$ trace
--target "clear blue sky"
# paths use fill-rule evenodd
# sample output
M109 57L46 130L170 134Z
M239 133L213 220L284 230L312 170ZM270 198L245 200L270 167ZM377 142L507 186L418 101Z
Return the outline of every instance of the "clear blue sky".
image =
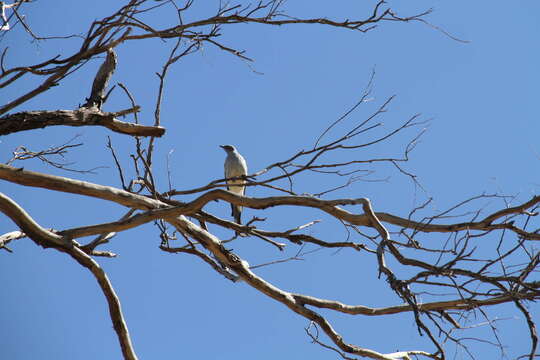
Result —
M415 113L433 121L405 169L417 174L426 191L415 189L409 180L386 167L366 169L378 171L367 179L390 178L384 182L360 182L327 197L369 197L377 210L406 216L412 207L430 195L435 198L433 209L444 210L459 201L484 192L517 195L521 201L540 191L540 128L538 116L540 69L538 1L422 1L410 5L395 0L388 3L406 15L431 7L435 10L426 20L469 42L460 43L421 23L387 23L366 34L321 26L293 26L274 28L254 24L224 27L222 41L230 46L246 50L255 71L236 58L210 47L181 61L169 71L161 120L168 133L159 141L154 164L161 190L167 190L166 159L170 151L173 188L191 188L222 177L224 154L218 144L235 144L255 171L311 145L319 134L358 99L375 67L373 101L347 120L349 125L362 119L390 95L398 96L383 120L389 130ZM117 259L100 259L119 295L139 359L267 359L286 358L334 359L337 355L310 343L303 329L309 324L283 306L241 283L231 284L195 257L162 253L157 231L151 226L124 232L103 248L120 254ZM0 252L0 326L2 359L116 359L122 356L108 315L107 304L93 277L70 258L53 250L43 250L27 239L10 244L15 253ZM345 249L337 253L322 249L303 260L259 269L257 273L286 290L368 306L386 306L402 302L377 279L373 259ZM0 138L1 162L8 161L15 146L23 144L34 150L60 144L78 134L84 145L67 156L80 170L106 165L95 175L72 174L45 167L37 162L15 163L25 168L120 187L113 162L104 145L109 134L128 168L132 139L100 129L53 127ZM58 229L110 221L122 215L123 208L101 201L1 183L0 190L22 205L43 226ZM152 124L158 72L175 41L150 40L118 46L118 68L111 83L124 82L142 107L141 122ZM410 314L380 318L349 317L326 313L347 341L382 352L433 348L418 336ZM92 20L109 15L122 2L38 1L23 6L22 11L35 33L46 36L85 32ZM49 91L14 110L75 109L89 95L92 78L101 61L94 61ZM28 65L77 48L79 40L35 42L18 26L0 38L0 48L9 47L6 66ZM296 209L270 210L260 213L247 209L245 217L268 216L265 229L284 230L317 218L325 220L308 231L328 241L342 241L348 236L341 225L315 211L300 212ZM364 18L370 6L349 0L330 5L322 1L290 1L285 8L300 17ZM510 358L529 351L528 331L520 314L503 305L489 310L492 317L505 319L498 323ZM298 248L292 243L284 254L251 238L239 240L231 247L253 265L294 255ZM298 181L298 192L311 192L344 181L305 176ZM358 157L396 155L413 133L400 139ZM35 84L29 77L14 88L0 89L0 104L9 101ZM185 21L212 15L218 1L201 1ZM115 111L131 106L123 94L116 89L104 110ZM485 359L500 355L494 347L472 343ZM226 203L214 203L206 208L220 216L229 216ZM0 216L0 233L16 230L14 223ZM174 16L147 20L159 28L174 22ZM471 334L494 340L485 325ZM248 195L269 196L268 190L253 188ZM538 316L539 306L532 304L533 316ZM425 241L445 241L438 236ZM458 350L457 359L468 357ZM479 317L471 325L483 323ZM231 235L217 231L223 238Z

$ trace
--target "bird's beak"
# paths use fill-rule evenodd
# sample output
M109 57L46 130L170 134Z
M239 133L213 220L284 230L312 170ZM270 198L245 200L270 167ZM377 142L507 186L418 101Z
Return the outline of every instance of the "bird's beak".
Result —
M219 145L219 147L224 148L226 146L222 145Z

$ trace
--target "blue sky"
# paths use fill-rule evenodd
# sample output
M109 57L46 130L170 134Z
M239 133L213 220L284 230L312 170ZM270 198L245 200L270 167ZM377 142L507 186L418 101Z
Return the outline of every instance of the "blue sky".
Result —
M404 216L427 197L434 197L432 211L443 210L464 199L485 192L518 195L517 202L540 192L540 157L538 109L540 52L538 46L540 2L534 1L425 1L388 3L404 15L434 7L427 20L469 43L457 42L423 23L386 23L366 34L321 26L291 26L275 28L259 25L236 25L223 28L222 42L245 51L255 62L249 65L210 46L180 61L169 72L162 112L162 124L168 131L159 141L154 163L160 189L167 190L166 161L169 152L173 187L187 189L222 177L224 154L218 144L236 144L253 172L310 146L324 129L358 100L375 68L373 100L352 115L332 136L361 120L392 94L397 97L383 118L385 129L392 129L417 112L430 126L405 168L417 174L424 189L415 188L410 180L388 167L367 167L377 172L365 179L388 179L383 182L358 182L325 198L370 197L375 209ZM304 331L307 321L242 283L231 284L195 257L162 253L157 231L151 225L121 233L102 249L120 254L117 259L99 259L119 294L138 358L270 359L285 358L334 359L336 355L310 343ZM0 252L0 281L4 289L0 301L1 359L115 359L121 355L108 315L106 302L93 277L64 254L40 248L27 239L10 244L15 253ZM368 306L394 305L401 302L377 276L372 257L346 250L322 250L306 256L305 260L261 268L257 273L286 290ZM8 161L14 148L22 143L34 150L63 143L77 134L84 145L67 156L79 170L103 166L95 175L72 174L45 167L37 162L15 163L25 168L120 187L112 158L106 150L106 135L110 135L127 169L133 140L98 128L49 128L0 138L1 162ZM110 221L123 215L122 207L101 201L2 183L0 190L22 205L43 226L58 229ZM175 41L151 40L124 44L117 48L118 66L111 83L124 82L142 107L141 122L152 124L158 72ZM431 348L424 338L419 338L410 314L379 318L348 317L324 312L349 342L383 352ZM52 3L41 0L25 5L21 10L35 33L48 36L85 32L92 20L109 15L120 2L98 1L92 3L62 0ZM7 67L35 63L59 53L68 53L79 47L79 39L33 42L20 26L0 37L0 48L8 46ZM56 87L14 110L73 109L83 103L101 60L92 62ZM244 217L268 216L264 229L284 230L318 218L324 221L307 231L329 241L342 241L348 236L341 225L318 212L286 208L257 212L247 209ZM303 17L365 18L370 5L346 0L328 6L328 2L289 1L286 7L291 14ZM510 359L529 350L528 331L520 314L505 306L489 309L492 317L502 319L498 324ZM231 247L253 265L294 255L298 248L292 243L284 254L251 238L238 240ZM359 157L397 155L415 132L406 132L404 136L376 148L353 154ZM304 175L298 182L297 192L311 192L341 184L344 179ZM35 80L30 78L8 89L0 89L0 103L5 103L31 87ZM212 16L218 2L199 3L184 21ZM114 112L131 106L118 88L103 109ZM472 347L488 358L501 355L494 347L472 342ZM147 19L160 28L175 22L174 15ZM220 201L206 209L227 218L228 206ZM17 229L9 219L0 216L0 234ZM485 325L468 334L492 338ZM248 196L264 196L272 194L264 189L250 188ZM501 208L501 202L482 202L488 209ZM441 242L445 238L425 236L424 241ZM468 358L458 349L456 359ZM536 317L539 305L530 304ZM215 231L225 239L230 233ZM479 317L471 325L483 323Z

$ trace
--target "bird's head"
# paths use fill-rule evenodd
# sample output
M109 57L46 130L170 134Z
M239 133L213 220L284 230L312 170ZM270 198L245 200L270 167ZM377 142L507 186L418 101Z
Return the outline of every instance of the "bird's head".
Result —
M234 146L230 145L220 145L221 148L228 153L233 152L236 150Z

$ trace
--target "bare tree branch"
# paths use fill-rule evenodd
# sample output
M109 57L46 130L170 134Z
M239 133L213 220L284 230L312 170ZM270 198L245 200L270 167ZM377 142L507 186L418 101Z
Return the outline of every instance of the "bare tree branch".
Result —
M160 137L165 133L165 129L161 127L149 126L123 122L117 119L116 117L139 111L138 107L115 113L108 113L93 109L89 109L83 108L76 110L38 111L23 112L7 115L0 119L0 135L5 135L18 132L59 125L68 126L103 126L115 132L132 136L145 136Z
M9 252L13 252L9 247L8 249L7 244L13 240L15 240L20 239L26 237L26 233L19 231L13 231L8 233L7 233L0 236L0 248Z
M373 221L373 216L366 214L357 214L351 213L339 207L345 205L365 205L368 200L364 198L350 199L323 200L311 197L299 196L256 198L243 197L224 190L212 190L187 203L183 203L175 208L160 202L165 208L151 212L139 217L143 223L159 218L165 218L173 216L194 214L201 209L210 201L223 200L238 205L255 209L262 209L282 205L303 206L317 208L339 219L354 225L378 228ZM0 178L5 180L23 185L38 187L96 197L117 202L121 204L142 209L155 208L156 204L149 198L110 187L90 183L57 176L48 175L12 167L0 163ZM383 212L373 212L379 221L422 232L436 232L445 233L466 230L492 231L497 230L510 230L527 239L534 240L540 240L540 234L528 232L515 226L511 223L505 223L493 224L485 221L449 224L425 224ZM525 206L530 207L540 202L540 196L536 196L527 202L508 211L522 213Z
M108 302L110 315L113 325L118 337L122 350L125 359L133 360L137 359L121 309L120 302L106 274L98 264L67 238L56 234L43 228L38 224L17 204L5 195L0 192L0 211L13 220L24 232L29 237L38 244L45 247L52 247L62 252L67 253L80 264L90 270L98 282Z
M303 306L308 304L314 306L354 314L376 315L412 311L417 319L418 326L427 332L427 327L420 318L420 313L453 309L468 310L480 306L496 305L505 302L513 302L518 297L525 300L534 300L540 298L539 282L523 283L524 287L520 293L509 293L498 283L502 281L517 281L517 277L507 276L488 276L482 273L454 267L464 254L465 246L450 263L438 267L415 259L404 257L390 240L388 232L382 225L382 221L414 228L418 231L434 231L445 232L460 231L456 224L442 225L427 225L418 229L412 221L373 211L368 198L353 199L321 200L316 198L292 196L288 197L254 198L241 197L223 190L213 190L188 203L172 206L157 200L109 187L21 170L2 165L0 169L0 178L29 186L36 186L100 198L147 211L117 222L70 230L59 233L64 236L74 237L127 229L158 218L164 219L176 227L179 232L194 239L212 253L220 263L231 269L245 281L260 291L281 302L292 310L316 323L336 345L345 352L377 359L388 359L392 357L346 343L325 318ZM182 214L196 214L207 202L219 199L257 209L282 205L304 206L317 208L335 217L356 225L361 225L374 228L382 238L377 251L380 270L385 273L393 289L403 298L407 300L407 305L376 310L360 306L348 306L335 301L323 300L286 292L275 287L253 273L249 268L249 264L230 251L225 249L218 238L187 220ZM484 299L476 299L478 295L448 301L420 304L412 297L409 284L415 283L413 279L407 282L399 281L393 272L386 264L384 259L385 247L403 265L415 266L424 269L416 278L440 274L450 271L456 275L469 277L473 280L495 285L499 293L483 294ZM340 205L357 205L363 205L364 215L356 215L339 208ZM526 202L530 206L537 204L540 198ZM493 225L480 222L476 225L488 228ZM517 206L514 211L523 211L524 206ZM177 251L191 252L184 249ZM433 337L434 343L440 346Z
M485 309L507 303L521 314L528 327L531 344L528 359L535 357L538 340L535 317L526 305L540 299L540 283L537 278L540 255L535 245L540 238L539 214L540 195L516 204L518 198L484 194L461 201L444 211L432 211L431 199L417 206L405 217L378 209L364 194L338 199L327 199L332 191L345 188L358 180L379 181L387 176L375 176L375 169L384 168L413 181L414 187L423 189L416 175L406 165L428 123L417 113L390 127L383 127L383 117L389 110L395 95L369 105L375 71L357 102L321 132L320 136L281 161L276 161L250 175L231 179L219 179L191 188L172 189L169 166L168 192L162 193L163 175L155 172L158 138L165 134L162 105L167 99L166 83L172 66L182 64L180 60L209 46L249 64L254 60L223 35L231 26L253 24L270 26L317 25L365 33L384 23L423 23L457 41L462 41L445 30L428 22L429 10L406 16L397 13L383 0L376 1L366 15L348 19L294 16L287 11L283 0L229 3L220 1L217 11L204 15L191 9L193 0L180 3L173 1L127 0L117 11L91 23L83 35L41 37L30 28L31 23L17 10L24 1L7 4L0 2L3 27L22 26L32 40L69 39L76 42L75 50L43 60L9 64L11 52L4 48L0 57L0 86L10 97L0 108L0 135L53 126L99 126L134 138L134 145L127 160L120 158L109 140L108 145L118 172L122 188L30 171L10 166L15 160L37 159L64 170L70 164L55 160L75 144L37 150L25 145L20 145L6 165L0 164L0 179L17 184L98 199L127 207L119 220L106 218L101 223L60 230L42 228L22 207L0 192L0 210L16 223L21 230L0 235L0 249L11 251L6 245L12 240L27 237L39 245L66 253L92 272L108 302L110 315L125 359L136 359L118 297L104 271L92 257L116 257L115 253L103 249L119 232L153 223L162 252L196 256L220 275L233 282L242 281L257 291L277 301L309 322L306 332L313 342L347 359L358 357L392 360L418 358L444 359L447 343L452 342L472 356L465 337L456 332L486 325L495 337L494 341L476 338L504 350L495 321ZM303 259L305 243L316 245L315 250L351 248L346 254L360 258L378 269L381 280L394 294L394 306L371 307L282 290L253 271L259 267ZM136 44L145 39L171 45L162 67L156 73L158 77L152 126L141 125L137 114L140 108L128 88L119 83L129 99L131 108L115 112L100 111L115 86L108 90L108 84L117 66L115 48ZM411 350L383 353L351 343L331 323L327 313L357 316L382 316L407 313L415 324L419 335L429 337L432 350ZM7 113L55 86L62 86L64 79L98 59L101 65L94 78L90 96L79 109ZM328 234L320 229L319 220L305 219L283 231L276 231L260 214L261 210L292 205L297 211L316 209L326 218L343 226L343 235ZM274 246L262 265L253 266L226 246L241 244L247 238ZM215 216L209 202L220 201L249 208L257 215L243 225ZM259 186L271 192L270 197L242 197L223 189L229 180L242 180L249 186ZM336 180L308 193L299 187L302 174ZM390 145L397 140L402 144L397 152L369 155L372 146ZM372 110L358 121L352 117L354 111L370 106ZM173 15L172 22L155 21L157 14ZM133 114L135 123L120 121L118 117ZM28 88L21 86L28 77L38 81ZM214 236L214 229L233 235L229 238ZM289 243L300 245L295 255L291 256ZM81 246L75 239L95 235ZM471 319L479 314L482 324L471 324ZM346 120L353 123L348 129L340 130ZM13 9L9 18L3 13L9 8ZM1 38L12 32L4 28ZM494 201L488 207L483 200Z

